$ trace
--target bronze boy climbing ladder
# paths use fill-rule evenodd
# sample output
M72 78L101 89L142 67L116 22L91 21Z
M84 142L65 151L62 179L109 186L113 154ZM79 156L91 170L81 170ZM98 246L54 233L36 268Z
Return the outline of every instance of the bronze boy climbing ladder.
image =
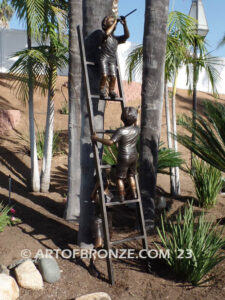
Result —
M126 200L123 202L112 202L106 203L105 200L103 183L102 170L103 169L110 166L103 165L99 156L99 151L96 142L92 142L96 166L96 172L100 187L100 202L103 222L104 242L105 249L109 252L111 248L115 245L133 240L142 240L143 249L148 250L148 246L147 241L142 205L140 194L139 186L137 176L135 178L137 189L138 199ZM109 230L107 212L107 207L118 205L130 204L131 203L136 203L141 234L133 237L129 237L121 240L110 241ZM79 43L81 58L85 81L85 85L87 98L87 104L89 117L90 129L91 134L95 133L98 134L106 133L109 131L104 131L104 129L97 131L95 129L94 120L94 116L92 102L94 100L99 99L99 95L92 95L91 92L88 71L89 67L94 65L94 63L86 60L86 56L83 37L82 30L80 26L77 27L78 33ZM125 107L123 90L119 66L117 68L117 79L119 91L119 98L112 100L109 97L102 101L116 101L120 102L122 111ZM107 265L110 284L114 284L114 278L112 264L112 258L107 257Z

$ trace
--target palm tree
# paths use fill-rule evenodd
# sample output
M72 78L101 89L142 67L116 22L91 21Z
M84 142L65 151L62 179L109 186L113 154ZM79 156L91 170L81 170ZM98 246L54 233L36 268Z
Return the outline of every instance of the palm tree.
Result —
M188 53L187 49L190 45L193 39L194 33L193 29L195 24L194 20L188 16L182 13L174 11L169 14L168 19L168 33L166 53L165 72L165 85L164 89L165 93L165 103L166 113L167 131L168 147L172 149L172 143L170 129L170 118L168 96L168 82L172 81L174 82L173 86L172 109L172 116L173 132L176 132L176 121L175 104L176 84L178 72L178 69L185 59ZM130 81L132 78L132 74L140 73L142 70L143 53L142 49L142 45L140 45L132 51L129 55L127 61L127 69ZM179 193L179 168L171 168L171 194L175 195ZM174 149L178 152L176 140L174 143Z
M19 57L17 61L12 67L11 71L16 76L18 93L27 100L29 96L30 135L31 147L31 169L32 175L35 174L35 181L33 176L32 180L36 185L33 184L33 190L37 192L40 188L40 180L38 168L34 127L33 104L33 93L34 89L41 86L45 91L47 82L48 86L48 101L45 136L45 145L41 181L41 191L47 191L49 187L50 177L50 171L52 151L53 128L54 112L54 95L57 72L57 68L65 65L66 61L66 47L63 45L64 41L60 32L60 26L63 20L63 12L57 5L57 1L52 5L51 1L37 0L39 1L28 0L16 6L18 2L13 0L12 3L15 6L17 13L21 19L25 18L27 20L28 50L20 51L14 55ZM38 41L46 44L46 37L51 41L49 46L42 45L35 47L31 47L31 35ZM42 83L44 78L45 84Z
M195 28L196 21L192 18L182 13L174 11L169 14L168 23L168 33L165 68L165 92L167 89L167 83L173 81L172 104L172 114L173 134L176 134L176 114L175 109L176 97L176 87L179 69L182 65L186 65L187 73L187 77L190 84L193 82L189 79L190 67L194 62L196 66L196 81L201 68L205 69L210 80L214 93L216 93L216 83L219 77L215 66L221 63L215 58L210 56L207 52L204 40L201 36L196 36L194 28ZM142 45L140 45L130 53L127 60L129 80L131 80L133 74L140 72L142 68L142 60L143 58ZM171 171L171 194L179 194L179 168L175 168L175 175L173 168ZM170 137L170 133L168 129L170 126L170 119L168 110L169 106L167 102L168 95L165 95L165 99L167 122L167 126L168 148L172 144ZM200 55L193 60L192 51L194 43L197 43L200 50ZM174 142L174 149L178 151L176 139Z
M69 122L68 126L69 140L68 171L68 184L67 205L64 217L68 220L78 220L80 215L80 144L81 127L80 104L81 73L81 63L78 43L77 28L76 30L77 25L82 24L82 0L70 0L69 3Z
M176 139L183 145L192 152L203 160L225 173L225 130L224 132L225 124L225 106L220 103L213 103L208 101L204 103L205 113L205 119L200 114L196 113L196 124L193 124L192 120L193 119L185 115L179 119L179 124L190 133L193 134L195 131L195 140L193 140L191 136L181 133L177 134Z
M19 75L15 79L23 79L16 82L19 83L18 88L19 95L22 100L28 101L29 105L29 124L30 142L31 164L31 190L35 192L40 191L40 181L38 165L37 151L35 133L34 119L33 102L33 97L34 85L36 80L36 76L32 72L32 64L30 56L25 69L22 70L26 72L22 74L20 69ZM26 24L27 28L27 38L28 50L32 49L31 48L31 40L32 36L38 37L39 31L39 24L43 21L44 13L44 0L20 0L22 1L10 0L11 4L14 9L19 20L24 20ZM10 71L17 74L18 73L13 65ZM23 80L27 77L27 81Z
M225 44L225 33L218 46L219 47L224 46Z
M169 4L169 0L160 0L156 1L146 0L145 13L145 19L143 45L143 65L142 88L141 130L140 145L141 145L140 160L140 186L146 222L146 225L152 226L155 210L154 202L156 187L157 162L158 150L161 127L161 118L163 98L164 82L164 70L166 49L167 29L168 8Z
M87 108L84 89L82 89L83 95L81 102L81 150L80 154L81 162L81 186L76 188L80 189L80 201L81 205L79 230L78 237L78 242L81 247L88 247L92 243L91 224L91 220L93 213L93 208L90 195L94 187L94 171L95 167L92 150L92 144L90 138L89 120L88 119ZM113 0L105 0L103 5L97 0L83 0L83 31L86 42L86 52L89 60L95 60L95 56L97 53L100 41L99 31L101 28L101 20L107 15L111 15L112 13ZM104 115L105 101L96 101L93 108L95 117L96 130L103 128L104 122ZM97 94L100 80L100 75L98 69L92 71L89 76L91 84L91 89L93 94Z
M44 40L49 38L50 42L50 45L46 47L47 51L46 52L48 64L47 65L48 93L48 97L47 112L46 121L45 136L44 151L42 167L41 176L41 191L46 192L49 190L50 182L51 165L52 157L53 136L54 114L54 100L56 85L57 74L57 70L65 66L67 62L66 54L67 52L66 41L61 33L60 23L58 21L59 18L61 22L65 16L65 12L57 6L57 2L48 1L48 7L45 2L45 24L43 29L47 32L44 32L42 39Z
M13 10L11 6L9 5L7 0L2 0L0 4L0 28L9 28L9 22L13 14Z

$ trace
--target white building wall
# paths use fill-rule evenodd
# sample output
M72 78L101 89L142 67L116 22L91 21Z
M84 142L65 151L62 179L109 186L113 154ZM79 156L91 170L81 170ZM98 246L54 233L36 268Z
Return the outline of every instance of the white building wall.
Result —
M26 35L26 31L13 29L0 29L0 72L6 73L9 69L16 59L11 57L14 53L27 47ZM119 45L118 50L118 55L122 77L123 80L127 80L126 71L126 60L127 56L132 49L136 46L133 42L128 41L124 44ZM225 58L221 58L221 65L216 67L220 74L221 79L217 85L218 92L221 94L225 94ZM211 89L209 81L205 72L201 71L199 79L197 89L201 91L211 93ZM177 84L177 88L184 89L188 89L185 67L180 69ZM68 69L66 68L60 71L59 70L59 75L66 76L68 75ZM136 76L132 79L137 82L141 82L142 76Z

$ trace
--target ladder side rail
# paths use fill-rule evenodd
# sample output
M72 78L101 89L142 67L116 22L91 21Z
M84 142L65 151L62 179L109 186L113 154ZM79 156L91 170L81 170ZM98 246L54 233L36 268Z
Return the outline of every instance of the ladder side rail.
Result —
M87 67L85 51L84 43L83 39L82 30L80 25L77 26L78 37L80 48L82 64L83 69L84 73L85 84L86 92L87 105L89 117L90 128L91 134L93 134L95 130L93 125L94 121L94 116L92 108L90 101L91 97L90 86L88 75L88 71Z
M99 181L100 187L101 208L103 219L103 228L105 240L105 247L109 255L110 245L110 240L108 224L108 220L105 202L104 191L104 189L102 177L100 165L99 151L96 142L92 142L94 155L95 158L97 175ZM94 132L94 128L93 124L94 116L92 107L91 102L91 96L88 72L86 61L85 49L84 44L82 32L80 26L77 27L80 48L81 54L82 64L84 72L85 78L85 84L87 95L87 102L89 117L90 129L92 135ZM112 259L111 259L108 254L107 261L107 266L110 284L114 284L114 280L112 264Z
M140 199L140 201L136 204L137 212L139 220L141 235L145 236L144 237L143 242L142 240L143 248L147 250L146 251L148 250L148 246L146 230L145 225L144 219L143 208L141 199L141 195L139 186L138 177L136 173L135 178L136 187L137 189L138 199Z

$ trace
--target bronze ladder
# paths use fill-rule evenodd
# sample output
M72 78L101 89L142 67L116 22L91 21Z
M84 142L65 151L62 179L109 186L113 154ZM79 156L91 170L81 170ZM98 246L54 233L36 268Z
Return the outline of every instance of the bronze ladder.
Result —
M143 249L148 251L148 247L147 238L144 220L143 209L141 199L140 191L137 176L135 176L138 198L130 200L126 200L123 202L115 202L105 203L104 188L103 184L102 169L111 167L108 165L102 165L100 160L98 147L96 142L92 142L93 149L95 160L97 177L99 181L100 189L100 202L102 214L103 224L104 242L104 246L108 254L112 246L125 242L136 240L142 240ZM107 211L107 207L130 204L131 203L136 203L136 205L140 227L140 233L142 234L133 237L129 237L121 240L110 241ZM77 26L78 35L80 51L82 66L84 74L87 104L88 112L89 115L90 131L92 135L95 132L96 134L109 133L112 131L108 130L95 131L94 125L94 117L92 103L92 99L99 99L99 95L93 95L91 94L89 78L88 73L88 67L95 64L86 60L86 56L83 37L82 28L79 26ZM119 91L119 98L112 100L110 98L106 98L105 101L119 101L123 110L125 106L124 99L124 95L119 65L117 62L117 80ZM111 257L107 257L107 265L109 281L113 286L114 283L114 276ZM150 268L149 262L147 262L147 267Z

